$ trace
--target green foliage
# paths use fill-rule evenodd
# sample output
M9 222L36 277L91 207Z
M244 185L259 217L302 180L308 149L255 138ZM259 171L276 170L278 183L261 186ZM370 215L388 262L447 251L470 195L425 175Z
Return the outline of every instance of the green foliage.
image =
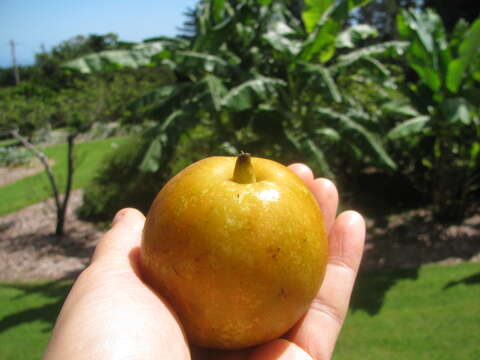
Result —
M417 174L417 179L424 190L429 192L437 215L442 218L456 218L464 216L469 207L472 196L480 187L480 156L478 151L480 135L480 78L476 75L480 61L480 18L470 26L460 20L451 35L447 34L440 18L435 12L428 10L424 12L404 11L398 18L398 32L405 39L411 42L406 54L407 65L418 75L418 81L407 83L405 91L415 109L409 114L407 119L397 124L389 133L389 138L395 142L397 147L404 147L408 152L417 154L417 158L410 157L404 164L403 169L413 169ZM405 109L400 102L390 109L397 110Z
M385 85L387 71L379 58L401 51L406 43L394 42L359 48L363 40L376 34L371 28L356 26L352 29L345 28L349 12L367 1L325 1L319 9L316 2L308 2L303 14L303 20L291 12L287 2L243 0L239 2L219 1L202 1L193 14L197 33L190 40L161 38L154 42L162 49L150 60L155 64L169 66L176 76L177 82L154 91L134 102L148 111L148 115L156 118L159 124L152 130L157 132L141 163L141 170L157 171L169 162L181 135L203 120L214 128L226 154L243 148L259 156L268 156L284 162L303 160L329 177L333 177L332 167L340 166L338 160L340 156L345 156L364 165L368 163L386 169L393 170L396 166L385 150L374 126L366 126L355 116L350 116L351 102L347 98L348 87L340 88L338 83L341 78L362 72L362 81L369 81L374 78L379 87ZM133 49L109 60L119 67L124 66L139 67L130 60L138 55L137 49ZM75 61L78 71L97 71L97 66L88 67L77 65L88 62L88 56ZM110 57L108 52L94 55L98 58ZM360 111L365 104L356 100L356 108ZM335 132L339 137L324 136Z
M401 123L391 130L389 134L390 139L395 140L407 137L412 134L416 134L421 133L430 120L430 117L425 115L421 115L409 119Z
M111 33L103 35L93 34L86 36L79 35L62 42L53 47L50 51L43 50L35 55L35 64L30 66L19 66L20 78L22 82L32 83L38 86L45 87L55 91L70 86L72 80L80 77L64 71L61 66L65 62L93 52L112 50L129 49L134 44L119 41L118 36ZM16 86L12 68L0 68L0 87Z
M126 143L108 156L85 191L83 204L79 210L79 214L82 218L93 221L110 221L118 210L124 207L135 207L146 213L150 206L153 199L167 180L192 162L199 160L206 154L218 151L219 147L215 134L206 124L200 124L191 130L181 135L178 144L174 150L172 160L161 168L153 170L157 163L144 164L145 167L152 166L153 172L138 172L138 165L144 158L146 151L155 151L156 143L156 130L152 129L146 131L138 136L129 138Z
M90 54L86 56L72 60L63 64L63 67L67 69L71 68L79 71L83 73L87 73L100 70L105 71L118 69L118 63L117 59L122 59L122 65L132 67L137 67L149 64L152 56L153 55L162 51L163 49L163 42L149 42L142 44L138 44L132 47L133 51L125 50L106 50L97 54L97 53Z
M60 90L71 86L73 81L82 77L74 74L64 70L62 64L66 62L93 52L106 51L113 51L131 48L132 44L120 41L117 35L112 33L108 33L104 35L92 34L85 36L79 35L62 42L54 47L48 52L42 52L36 55L36 61L35 66L31 67L26 75L28 76L28 80L37 84L41 84L55 90Z
M15 147L0 147L0 166L12 166L28 164L32 159L32 155L27 149Z
M161 85L172 82L173 78L171 72L164 68L154 67L150 67L134 71L128 69L99 74L95 77L72 78L69 86L56 90L31 82L22 82L19 86L0 89L0 135L8 135L8 130L17 129L24 136L31 137L37 132L42 130L49 131L60 127L65 128L69 131L85 132L95 123L104 123L116 122L124 124L142 124L146 119L139 106L135 111L130 108L131 101Z
M150 58L158 49L148 52L148 48L154 47L155 44L140 46L119 41L115 34L93 35L86 37L78 36L63 42L56 46L50 51L37 54L36 65L21 70L27 72L19 86L0 88L0 136L5 138L10 130L17 129L21 135L31 138L37 131L49 131L60 127L66 128L70 134L86 132L94 123L100 122L141 123L146 119L137 111L132 111L128 106L131 100L159 86L172 82L172 74L167 69L153 66L136 71L127 70L103 71L96 74L95 78L84 76L77 72L68 71L61 65L80 56L99 51L106 51L113 54L134 47L137 55L132 61L140 61L138 57ZM89 60L88 64L93 64L95 60ZM109 67L105 65L105 70Z
M6 132L16 128L24 135L31 136L35 130L51 122L52 117L55 110L52 101L54 95L49 89L41 86L36 86L30 83L25 82L16 87L0 89L0 132L4 137Z
M169 173L166 169L151 176L146 176L138 171L138 164L141 160L150 143L148 137L142 136L129 138L123 146L119 147L108 156L98 170L85 192L82 206L79 210L79 215L85 219L95 221L110 221L118 210L124 207L135 207L146 213L152 200L159 189L157 185L164 182Z

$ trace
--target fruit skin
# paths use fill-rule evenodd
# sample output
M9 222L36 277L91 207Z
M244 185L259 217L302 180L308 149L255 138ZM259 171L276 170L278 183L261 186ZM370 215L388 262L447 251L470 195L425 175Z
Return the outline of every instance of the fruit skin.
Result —
M280 336L293 326L308 309L320 286L325 272L327 253L327 239L322 215L315 199L299 177L281 164L263 158L251 158L257 182L246 184L235 183L232 178L236 157L211 157L199 161L182 170L163 187L150 208L145 224L141 248L141 267L144 280L170 302L180 319L191 342L198 346L226 349L237 349L260 344Z

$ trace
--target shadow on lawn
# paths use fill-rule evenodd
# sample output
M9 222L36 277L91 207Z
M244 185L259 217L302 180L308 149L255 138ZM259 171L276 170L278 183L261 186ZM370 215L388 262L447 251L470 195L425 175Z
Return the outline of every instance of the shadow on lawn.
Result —
M402 269L375 271L361 271L357 279L353 293L350 307L353 311L362 310L366 312L370 315L376 315L381 309L388 291L400 280L408 279L417 280L419 268L411 268L409 269Z
M390 218L388 225L380 225L376 221L370 229L363 260L364 270L360 272L352 300L352 309L365 311L371 315L377 314L381 309L386 293L401 279L418 279L418 269L425 264L454 259L467 261L480 252L480 247L478 227L480 222L478 216L473 217L460 225L440 224L431 219L431 213L424 211L419 213L411 213L409 218L402 217ZM480 282L480 274L475 274L466 278L448 283L444 289L461 284L474 284Z
M2 287L7 287L13 289L19 290L21 293L11 299L11 301L18 301L24 297L33 296L41 296L42 298L52 300L53 302L35 307L29 307L23 310L7 315L0 319L0 333L22 324L40 321L46 325L42 331L47 332L51 331L65 299L72 285L71 281L65 280L59 280L59 281L37 284L2 284Z
M365 215L367 219L367 238L361 269L351 301L351 310L362 310L373 316L381 310L386 294L399 281L405 279L417 280L420 266L430 263L468 261L480 253L480 213L476 212L471 216L461 221L449 223L438 221L419 193L415 192L411 186L409 191L399 192L395 188L407 190L409 187L399 185L409 179L381 174L372 173L355 180L358 188L348 205ZM480 273L473 276L447 284L445 289L462 283L469 284L480 282Z
M480 273L477 273L456 281L452 281L446 284L443 288L443 290L446 290L452 287L462 284L468 285L472 285L480 283Z

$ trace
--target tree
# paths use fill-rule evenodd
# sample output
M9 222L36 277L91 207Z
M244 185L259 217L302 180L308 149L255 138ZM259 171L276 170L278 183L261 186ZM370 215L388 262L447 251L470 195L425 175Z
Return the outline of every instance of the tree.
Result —
M115 34L79 36L61 43L48 52L43 52L37 55L37 63L25 72L24 80L19 86L0 88L0 136L16 138L41 161L47 175L55 203L57 216L56 234L61 236L64 232L65 216L69 201L75 169L75 145L79 135L88 131L94 124L112 122L134 125L143 122L143 115L129 109L128 104L132 98L137 98L159 86L164 85L173 81L171 72L165 67L145 67L139 70L121 69L97 73L95 77L88 77L81 74L68 74L60 65L65 61L95 51L107 51L112 55L119 49L129 49L131 44L119 41ZM59 128L67 132L65 140L67 144L67 176L64 182L55 176L55 169L37 145L38 133L50 132ZM0 77L6 74L0 71Z
M35 156L39 159L43 166L48 178L55 204L56 212L56 228L55 233L58 237L63 235L67 209L73 184L73 177L75 169L74 147L78 135L85 132L96 122L100 120L100 115L105 104L104 87L100 86L92 86L87 82L76 82L76 89L65 89L55 96L48 105L48 112L42 110L45 105L45 99L35 102L27 101L30 110L35 116L34 120L44 125L49 124L61 125L66 128L67 132L66 140L67 144L67 174L65 185L61 187L47 156L27 137L32 134L31 127L26 126L25 122L18 122L17 117L22 118L22 114L16 113L11 114L13 121L6 121L2 126L2 130L17 139ZM23 111L18 101L11 106L12 112ZM62 189L64 194L62 198Z
M67 162L67 176L65 192L63 199L60 194L60 190L56 179L53 172L52 167L47 156L36 148L28 139L23 136L16 130L11 130L10 134L25 146L35 156L39 159L43 166L50 184L55 204L57 220L55 234L57 236L63 236L66 212L72 187L74 167L74 160L73 151L75 138L78 134L69 134L67 138L68 153Z
M131 50L111 54L105 52L78 59L66 66L86 72L98 71L107 66L139 66L149 62L169 65L178 80L175 84L162 87L136 101L133 106L147 107L159 122L150 132L155 134L140 167L145 171L155 171L169 162L181 135L203 120L216 130L214 141L220 145L217 151L237 153L243 148L256 154L286 160L304 159L326 176L333 176L332 166L339 157L364 161L388 169L394 169L395 165L384 149L380 138L368 128L373 126L367 112L362 110L363 104L338 87L338 80L355 72L359 83L375 82L382 86L387 84L389 71L379 60L381 56L391 55L406 46L402 42L390 42L360 48L362 41L377 34L373 28L359 25L344 29L349 14L355 7L369 1L324 1L306 1L300 18L290 11L291 2L245 0L241 1L201 1L196 11L196 33L192 40L177 38L142 44ZM151 60L144 55L152 50L153 45L158 47Z
M414 107L407 107L403 104L395 104L391 109L411 116L390 131L389 138L417 155L407 164L426 176L424 186L429 189L436 216L442 219L460 218L464 216L470 203L469 199L475 191L479 189L480 167L480 70L480 17L470 26L461 19L450 34L447 33L439 16L430 9L424 12L404 11L398 18L398 33L411 43L405 55L406 65L416 73L418 81L409 81L404 89Z
M402 9L416 9L419 11L424 11L430 8L436 11L443 21L445 27L448 32L452 31L456 24L461 18L471 24L480 14L480 3L475 0L446 1L440 0L373 0L352 14L352 20L356 22L365 23L376 27L381 35L379 36L384 40L390 40L397 37L395 22L396 16L400 13Z
M65 62L93 52L106 51L113 51L119 49L127 49L131 47L131 43L119 41L117 34L108 33L103 35L95 34L91 34L87 36L78 35L62 42L55 46L49 51L36 54L35 66L31 67L28 75L33 83L49 87L54 90L60 90L66 87L74 87L73 82L79 76L73 76L64 70L61 65Z
M42 126L45 122L49 123L54 112L54 107L52 106L53 92L48 88L41 86L34 86L32 83L24 81L17 86L0 90L0 133L7 134L11 129L15 128L21 133L28 137L33 136L35 130Z

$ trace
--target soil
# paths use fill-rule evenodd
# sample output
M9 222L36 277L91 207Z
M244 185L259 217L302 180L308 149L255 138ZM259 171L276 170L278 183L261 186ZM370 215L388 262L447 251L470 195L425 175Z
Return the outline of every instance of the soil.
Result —
M435 263L446 264L456 264L467 261L480 262L480 211L457 224L444 224L434 221L431 211L421 208L386 217L388 218L375 221L367 220L367 238L362 266L366 269L389 268L416 268L422 265Z
M0 217L0 281L22 281L73 278L87 265L102 231L90 223L81 221L75 213L82 200L82 191L77 190L72 193L65 230L66 235L60 238L53 235L55 228L55 211L52 199L28 207L14 213ZM451 264L468 261L480 262L480 212L458 224L440 224L434 221L432 215L428 210L423 208L375 219L367 219L367 238L362 266L364 270L383 268L416 268L424 264L436 263ZM17 176L29 174L22 169Z
M81 190L72 191L65 229L66 236L57 237L53 234L55 230L55 208L52 199L25 208L19 211L0 217L0 281L22 281L73 278L87 265L102 232L93 225L79 220L75 214L75 209L81 205L82 194Z
M33 175L39 172L44 170L44 168L38 159L33 159L28 165L24 166L4 167L0 167L0 186L5 185L20 179L24 177ZM54 165L54 161L49 161L50 166Z

